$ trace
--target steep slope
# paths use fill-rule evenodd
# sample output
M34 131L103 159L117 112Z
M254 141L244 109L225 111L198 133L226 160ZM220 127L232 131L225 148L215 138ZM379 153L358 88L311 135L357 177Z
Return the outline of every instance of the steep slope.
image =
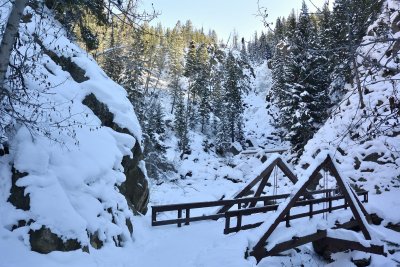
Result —
M252 81L251 90L242 96L245 108L244 115L244 134L248 147L244 148L237 146L237 153L223 157L217 154L214 147L204 148L205 142L212 143L213 138L194 131L189 131L191 154L181 159L176 137L174 132L169 129L164 143L167 148L166 157L175 167L177 171L175 174L169 172L169 176L155 182L151 187L151 204L161 204L207 200L215 200L224 197L229 198L239 190L249 180L255 178L254 170L258 168L269 156L265 151L276 149L286 148L286 144L281 142L275 129L273 116L277 111L264 101L271 86L271 76L266 64L255 67L256 78ZM170 101L163 101L165 110L170 110ZM174 120L174 115L168 115L167 120ZM281 190L285 190L283 185Z
M30 71L24 74L23 78L27 88L28 105L20 105L16 107L36 119L33 130L32 125L14 122L15 127L7 133L9 153L0 157L0 242L2 246L11 241L22 242L35 251L46 253L56 250L67 251L81 248L88 252L105 244L121 246L132 239L132 210L136 212L147 212L148 192L146 173L141 157L141 130L132 106L126 96L125 90L106 76L93 59L68 39L66 33L53 17L50 11L45 9L40 13L27 6L19 31L19 42L13 54L14 60L19 55L25 55L25 65ZM6 20L10 4L1 5L0 15L2 24Z
M321 151L328 151L334 155L345 176L349 177L354 185L378 194L398 188L400 184L400 168L399 139L398 109L394 108L390 102L400 97L398 80L400 67L397 56L399 43L396 39L400 33L397 24L400 17L394 10L399 10L399 3L395 1L387 1L380 17L369 29L368 33L358 51L360 55L358 61L360 65L359 70L363 87L363 96L366 107L361 109L359 103L359 97L355 89L349 87L348 92L341 104L336 108L331 116L325 124L306 145L304 154L300 160L298 170L300 171Z

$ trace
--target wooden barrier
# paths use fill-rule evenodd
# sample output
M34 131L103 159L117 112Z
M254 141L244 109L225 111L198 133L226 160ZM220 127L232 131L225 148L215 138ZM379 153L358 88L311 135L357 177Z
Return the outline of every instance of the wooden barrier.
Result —
M331 202L344 199L344 195L337 195L333 196L330 194L336 190L319 190L321 191L309 192L313 195L323 193L329 194L328 197L315 199L306 200L302 200L296 201L293 207L305 206L309 205L309 211L304 213L293 215L287 215L279 222L284 222L285 221L288 226L291 220L307 217L311 218L315 215L327 212L331 212L335 210L342 209L346 207L346 205L333 206ZM261 207L252 208L230 211L225 212L225 225L224 234L227 234L253 228L260 226L264 222L260 222L251 224L243 225L242 220L243 216L246 216L258 213L264 213L269 211L273 211L277 210L278 206L277 204L273 205L268 205ZM360 196L364 197L362 202L367 202L368 198L368 191L363 190L356 193L359 197ZM322 203L328 203L328 208L318 210L314 210L313 206ZM236 226L231 227L231 218L233 218L236 217Z

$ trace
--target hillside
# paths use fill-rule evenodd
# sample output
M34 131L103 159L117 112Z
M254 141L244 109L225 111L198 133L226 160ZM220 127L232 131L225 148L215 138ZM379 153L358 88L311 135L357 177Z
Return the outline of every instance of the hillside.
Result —
M140 161L142 150L142 133L132 106L124 89L107 77L94 60L66 37L66 33L49 10L45 9L39 15L35 9L28 7L24 10L26 18L19 28L19 34L21 41L13 52L16 62L19 55L32 55L25 66L29 72L23 73L24 93L16 96L18 101L10 100L11 107L17 111L13 116L1 118L9 120L6 129L1 136L7 138L5 153L0 156L1 185L0 190L0 224L2 255L21 255L10 243L16 243L24 249L45 253L56 251L69 251L78 249L88 252L108 244L119 246L131 241L133 212L146 212L148 199L147 177L144 163ZM5 22L10 7L10 3L1 6L1 22ZM7 266L14 265L9 262L1 262ZM17 91L12 84L10 90ZM10 253L4 252L11 247Z
M133 30L120 21L106 28L99 46L105 51L84 50L80 36L71 36L53 9L28 4L21 19L6 81L2 88L13 96L0 100L0 267L21 266L146 266L203 267L239 266L400 266L400 150L400 84L400 2L395 0L354 2L337 0L332 10L326 5L318 15L310 15L305 2L299 14L292 12L287 19L278 17L275 31L246 42L233 35L233 45L219 44L215 32L206 33L187 22L183 25L179 21L173 29L143 25L143 32ZM276 199L265 199L254 204L254 210L262 211L230 221L231 228L237 224L257 226L224 235L227 213L218 219L197 221L178 228L176 224L152 227L152 206L232 199L255 179L267 174L270 178L258 192L265 197L287 194ZM276 227L261 244L262 250L271 251L278 244L294 244L306 236L310 240L295 247L258 261L248 254L271 227ZM329 238L360 247L382 249L385 255L381 255L327 246ZM279 158L298 179L295 185L282 171L267 168ZM4 30L13 2L0 5L0 28ZM325 22L350 21L342 16L346 8L354 13L354 28ZM190 216L216 215L217 207L191 209ZM180 214L176 211L157 213L157 220L174 220ZM314 171L329 157L334 161L316 172L314 183L307 184ZM363 207L369 215L364 217L355 192L365 195ZM235 204L231 210L235 212L252 208L251 204ZM365 3L371 6L366 15L360 11ZM250 197L257 192L254 186L244 197ZM308 190L295 201L301 187ZM122 27L114 37L114 26ZM291 202L294 206L288 213L286 208ZM324 232L326 237L312 239ZM189 215L181 209L182 218Z

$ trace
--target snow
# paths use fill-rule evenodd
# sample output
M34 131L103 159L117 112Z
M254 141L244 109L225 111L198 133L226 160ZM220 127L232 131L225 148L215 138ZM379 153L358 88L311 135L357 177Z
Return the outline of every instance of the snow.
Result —
M254 257L244 258L246 249L253 246L274 221L290 199L283 200L277 211L243 218L243 223L264 222L259 228L227 235L223 234L225 220L198 222L179 228L174 225L159 227L151 227L151 214L133 217L124 198L114 186L125 180L121 164L122 156L130 155L135 142L141 143L141 131L132 107L127 99L124 89L110 80L96 64L93 59L65 37L57 35L58 25L48 18L42 22L41 31L49 33L43 42L46 47L59 55L70 56L74 62L84 70L88 81L77 83L51 59L45 55L38 61L51 70L51 74L42 66L38 70L49 74L49 82L54 85L52 101L59 104L59 113L64 115L70 106L77 122L75 138L61 134L53 133L63 145L39 136L34 139L24 126L19 129L14 139L10 140L11 154L0 158L0 183L0 266L147 266L256 266ZM256 77L248 94L244 95L245 111L244 134L254 147L248 147L237 156L221 157L212 150L205 152L202 144L209 136L190 131L192 153L181 160L174 133L170 130L164 142L167 148L166 157L176 167L177 172L160 181L151 181L149 206L176 203L224 199L230 199L262 172L271 162L279 157L285 160L287 155L266 154L267 150L288 147L287 143L281 141L274 126L274 118L279 111L274 106L265 100L272 82L270 72L265 63L255 69ZM384 219L380 226L368 226L368 230L373 234L372 244L384 244L389 249L400 242L400 234L384 227L389 223L400 223L400 213L394 210L400 203L398 199L400 192L396 178L400 175L400 160L395 149L399 139L382 136L359 144L350 138L347 129L357 111L357 98L349 93L348 97L351 105L342 104L336 115L327 122L307 145L298 165L290 167L300 180L295 186L282 174L278 172L278 193L295 193L304 183L315 168L330 153L343 179L349 193L351 189L346 180L369 191L369 203L365 204L367 211L376 213ZM44 255L30 251L28 233L32 229L39 229L43 224L64 238L77 238L83 245L88 244L87 232L99 232L100 238L106 242L103 248L97 250L89 246L90 253L79 251L67 252L54 252ZM334 262L329 264L316 255L310 243L300 247L300 252L289 250L281 257L269 257L262 260L257 266L353 266L351 259L364 257L365 253L353 252L342 252L333 255ZM351 209L335 211L324 220L321 215L294 221L288 229L281 223L268 240L267 250L280 242L289 240L293 237L315 233L316 229L330 229L336 221L345 222L352 218ZM128 129L132 135L118 133L106 127L101 127L101 122L81 101L90 93L94 93L99 101L105 103L114 116L114 122L122 128ZM11 163L20 171L30 174L18 181L18 186L24 186L31 199L31 210L27 212L15 209L7 200L11 186ZM388 93L386 81L369 86L372 92L366 96L366 102L375 105L380 100L386 102ZM400 261L400 252L387 256L372 255L372 266L397 266L395 260ZM329 236L356 240L368 246L371 242L363 239L362 234L344 230L328 230ZM362 160L371 153L378 153L387 164ZM10 231L19 220L28 220L33 218L36 223ZM132 219L134 232L132 238L122 223L127 218ZM115 247L112 238L121 234L125 237L124 247ZM212 208L194 211L193 215L214 212ZM164 213L159 218L177 218L175 213ZM165 110L169 110L170 102L167 96L163 96ZM112 207L117 224L112 223L113 218L106 210ZM34 21L28 25L28 31L38 30ZM272 186L266 186L265 193L272 195ZM361 161L359 169L355 170L356 157ZM329 177L329 188L335 185L333 178ZM138 166L146 173L143 160ZM304 212L304 207L298 207L295 212ZM376 185L381 188L382 194L377 194ZM396 1L389 1L389 5L398 5ZM264 156L268 158L263 164L260 159ZM306 170L302 168L306 163L311 164ZM34 81L30 81L32 87L38 86ZM337 152L339 146L345 153ZM359 129L365 129L367 125L361 125ZM255 154L244 154L253 150ZM161 81L160 86L167 84Z
M28 6L25 11L33 14L32 21L20 26L20 37L25 41L19 49L22 54L34 54L36 50L43 51L42 47L30 43L31 38L35 32L48 52L52 51L59 56L68 57L85 71L85 76L90 79L80 83L75 80L45 53L33 59L37 62L33 73L28 74L25 81L29 89L42 92L37 101L44 103L44 115L38 118L39 125L51 132L49 137L33 133L24 126L17 128L13 138L9 138L10 154L0 158L0 172L2 177L0 187L1 232L0 243L2 247L11 242L21 242L14 248L23 246L24 251L29 250L29 231L46 227L63 239L76 239L83 246L89 245L89 234L98 233L100 240L115 247L114 238L120 236L124 242L132 239L124 220L133 218L124 196L120 194L116 186L126 181L121 162L124 156L133 156L131 151L137 141L141 143L141 130L132 106L129 101L125 90L106 76L94 60L78 47L66 38L66 34L45 10L42 19ZM114 115L114 122L121 127L129 130L131 135L116 132L108 127L103 127L99 118L87 107L80 102L90 93L94 94L99 101L105 104ZM30 202L30 211L18 210L7 201L10 194L11 180L11 167L27 175L17 181L16 185L25 188L25 195L29 194ZM33 221L11 232L12 227L18 225L18 220ZM47 91L43 91L43 82L35 77L47 77L46 82L50 87ZM49 121L58 123L59 127L51 127ZM2 6L0 11L4 11L6 6ZM31 251L28 255L37 255ZM3 264L10 266L6 260ZM32 112L27 109L26 113Z

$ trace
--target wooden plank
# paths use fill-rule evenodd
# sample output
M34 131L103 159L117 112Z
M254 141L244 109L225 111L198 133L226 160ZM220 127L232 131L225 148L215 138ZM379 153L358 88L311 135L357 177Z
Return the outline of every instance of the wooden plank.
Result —
M159 221L153 221L152 224L154 226L170 225L171 224L186 223L188 219L184 218L179 218L181 219L171 219ZM189 218L189 222L193 222L207 220L212 220L221 218L225 216L224 214L214 214L212 215L206 215L193 217Z
M290 179L293 184L297 183L298 179L296 176L288 167L283 161L281 158L278 158L277 165L286 176Z
M244 188L234 197L235 199L240 198L244 196L249 193L249 191L269 173L271 172L276 165L278 160L279 159L275 159L264 171L251 182ZM226 205L217 211L217 213L223 213L230 209L233 206L230 204L228 204Z
M310 212L308 211L303 213L292 215L289 216L289 220L293 220L301 218L308 217L310 216ZM311 214L311 215L315 215L327 212L329 212L329 208L324 208L326 209L317 210L313 210ZM332 210L344 209L344 205L339 205L341 206L336 206L332 207ZM286 217L285 219L281 222L286 221Z
M355 227L358 226L358 222L354 220L350 220L350 221L340 224L335 224L337 225L333 228L331 229L350 229Z
M243 230L247 230L259 227L263 222L260 222L256 223L243 225L239 228L241 229L237 229L237 227L229 227L229 224L228 227L225 227L224 232L224 234L227 234L237 232Z
M339 250L339 251L343 251L347 249L355 250L370 253L381 255L385 255L386 257L386 253L384 251L384 247L371 244L370 247L362 245L361 243L353 241L335 238L330 237L326 237L324 241L325 242L326 242L331 246Z
M328 155L326 164L328 169L329 169L332 174L336 179L338 184L342 191L342 192L346 199L355 218L358 222L362 232L364 236L367 240L371 240L371 236L363 222L361 218L357 208L355 207L355 203L353 203L351 198L349 194L352 192L348 192L344 183L333 163L333 162L329 155ZM358 200L357 196L355 198Z
M319 172L323 167L327 161L327 159L325 159L323 163L318 166L313 172L310 177L297 192L290 200L287 205L280 213L276 219L270 227L253 248L253 251L262 251L264 246L265 246L266 241L279 224L285 216L290 209L292 208L296 201L306 190L311 183L317 176Z
M182 217L182 209L178 209L178 227L181 227L181 220L180 220Z
M282 195L268 196L252 197L246 198L242 198L226 200L210 201L199 202L185 203L176 204L162 205L152 206L152 210L159 212L174 211L180 209L185 209L190 208L188 209L204 208L221 206L226 205L234 205L240 203L249 203L253 201L261 202L262 201L268 201L281 199L285 199L291 195L289 194L280 194Z
M190 223L190 209L186 209L185 216L186 218L185 225L189 225Z
M357 202L357 204L363 213L366 218L369 224L372 220L370 216L363 205L362 204L360 200L358 199L357 195L359 195L359 193L353 192L355 191L351 188L350 187L351 192L355 198ZM368 192L366 192L366 195L368 195ZM364 195L364 199L366 199L365 197L365 193Z
M268 173L266 175L261 181L254 196L255 197L260 197L260 196L264 189L273 171L273 169L270 169L272 170ZM250 207L255 207L256 203L255 201L250 203Z
M295 248L302 245L324 238L328 235L326 230L321 230L316 232L316 233L301 237L295 237L291 240L277 244L276 246L266 253L266 256L273 256L278 254L284 251Z
M277 149L273 150L264 150L264 153L270 154L271 153L282 153L287 151L289 149Z

